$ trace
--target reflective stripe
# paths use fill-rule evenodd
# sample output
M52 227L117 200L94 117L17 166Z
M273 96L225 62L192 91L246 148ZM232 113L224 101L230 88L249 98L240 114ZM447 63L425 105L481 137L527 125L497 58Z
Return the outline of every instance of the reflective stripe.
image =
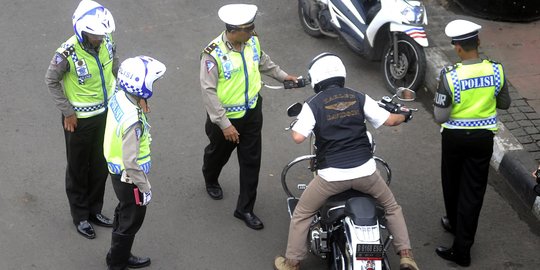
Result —
M111 162L108 162L108 167L109 171L113 174L120 175L121 173L121 166L119 164L115 164Z
M103 103L96 105L93 106L83 107L72 106L74 110L74 111L79 112L89 112L98 110L105 107L105 104Z
M227 112L235 112L244 111L246 110L246 106L245 105L241 105L239 106L233 106L227 107L229 106L224 106ZM249 100L248 105L249 108L254 105L257 100L258 96L258 94L256 94L253 98Z
M458 78L457 72L455 69L450 72L452 83L454 87L454 103L460 103L461 99L461 86L460 82ZM495 63L491 63L494 71L495 96L497 96L501 89L502 88L501 83L501 74L497 64Z
M139 165L141 169L146 173L144 174L149 174L151 167L151 161L149 161L145 163Z
M448 121L444 124L444 127L449 128L453 128L474 127L483 127L487 129L494 128L496 127L497 122L497 118L496 116L484 119L452 119Z
M497 96L500 91L502 86L501 85L501 78L499 69L497 64L496 63L492 63L493 68L494 72L495 84L496 89L495 90L495 96Z
M254 55L253 57L253 61L255 62L259 62L260 59L257 51L256 42L254 37L252 35L251 39L252 47Z
M223 51L219 48L219 46L218 45L215 49L216 52L219 58L221 59L224 55ZM227 80L231 78L231 71L225 71L225 70L223 67L224 78Z
M122 174L122 172L121 165L110 162L108 162L108 167L109 171L113 174L117 174L118 175ZM141 164L139 164L139 165L141 169L145 174L149 174L150 173L151 165L151 161L148 161L148 162Z
M454 103L460 103L461 98L460 94L461 90L459 80L457 73L457 72L455 69L451 71L451 77L454 88Z
M76 49L75 51L74 49L71 55L71 56L73 63L78 63L78 58L76 53ZM83 83L84 85L84 81L85 77L79 76L78 77L78 83L82 85ZM73 68L75 68L74 66Z

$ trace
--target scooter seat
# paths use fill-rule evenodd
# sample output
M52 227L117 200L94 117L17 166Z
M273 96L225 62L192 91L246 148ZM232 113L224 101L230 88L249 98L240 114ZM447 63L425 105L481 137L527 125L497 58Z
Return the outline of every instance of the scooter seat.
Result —
M377 2L367 10L366 15L366 24L368 24L368 26L381 9L381 5L380 2Z

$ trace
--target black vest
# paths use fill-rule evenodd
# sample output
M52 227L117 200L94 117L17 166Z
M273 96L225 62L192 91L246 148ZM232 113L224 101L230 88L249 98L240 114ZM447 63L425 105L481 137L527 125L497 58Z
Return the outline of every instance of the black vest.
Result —
M329 167L338 168L351 168L359 166L363 164L372 158L371 146L368 138L366 132L365 118L363 109L365 101L365 95L350 89L335 86L331 86L308 99L307 103L311 109L314 115L316 123L314 129L316 140L315 144L317 148L316 156L317 162L317 169L324 169Z

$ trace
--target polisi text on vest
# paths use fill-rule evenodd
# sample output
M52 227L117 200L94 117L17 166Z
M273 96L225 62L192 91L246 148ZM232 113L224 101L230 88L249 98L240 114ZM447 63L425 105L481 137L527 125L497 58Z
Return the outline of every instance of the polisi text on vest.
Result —
M459 81L460 85L461 91L463 91L475 88L480 88L494 86L495 84L495 79L493 75L488 75L490 76L484 76L461 80Z

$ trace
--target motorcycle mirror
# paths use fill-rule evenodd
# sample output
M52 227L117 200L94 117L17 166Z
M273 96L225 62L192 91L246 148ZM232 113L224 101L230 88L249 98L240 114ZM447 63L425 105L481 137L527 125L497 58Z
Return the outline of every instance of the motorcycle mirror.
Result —
M290 105L287 110L287 115L290 117L294 117L298 115L299 115L303 105L301 103L297 102L297 103Z
M414 101L416 97L416 95L415 91L411 90L411 89L403 87L399 87L396 92L395 97L396 97L401 101Z

